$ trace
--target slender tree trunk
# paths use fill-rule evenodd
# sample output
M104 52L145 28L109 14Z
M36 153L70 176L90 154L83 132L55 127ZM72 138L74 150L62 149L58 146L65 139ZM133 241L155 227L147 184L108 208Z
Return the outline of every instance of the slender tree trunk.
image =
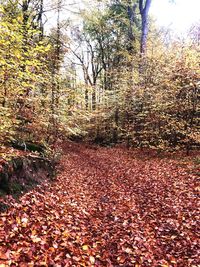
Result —
M132 5L131 0L128 6L127 11L129 19L129 25L128 34L129 44L130 42L128 49L130 52L131 53L134 49L133 43L135 40L135 36L133 30L134 25L135 21L135 16L137 4Z
M22 4L22 21L23 37L23 42L22 46L24 58L24 62L22 66L22 71L25 72L26 65L25 64L25 56L27 52L28 38L28 23L29 17L28 13L29 5L29 1L25 0L24 0Z
M94 84L92 94L92 109L95 110L96 108L96 87Z
M60 88L59 75L61 56L61 40L60 42L61 35L60 16L62 0L58 0L57 3L57 20L56 39L56 46L55 57L52 68L52 89L51 102L52 122L52 126L53 142L55 142L57 138L58 133L57 124L58 122L55 115L57 115L57 111L59 104L59 98Z
M38 17L37 21L38 19L39 29L40 30L39 39L41 40L43 39L44 31L43 19L44 5L44 0L40 0L40 4Z
M60 62L61 46L61 42L60 37L61 37L60 20L61 3L62 0L59 0L58 2L57 13L58 11L57 20L57 33L56 50L56 81L56 108L58 108L59 100L60 85L59 78Z
M113 141L112 139L113 143L117 143L118 141L118 133L119 119L119 109L120 108L116 107L114 117L115 126L113 130Z
M5 70L4 75L3 85L4 91L4 98L2 104L3 107L6 107L7 93L8 93L7 90L8 89L7 86L7 82L8 76L7 78L8 74L7 76L7 70Z
M86 83L85 96L85 107L87 111L88 109L88 105L89 107L88 103L89 99L88 92L88 86Z
M140 48L141 56L143 56L146 52L147 41L148 31L148 15L150 7L152 0L139 0L139 5L140 13L142 21L142 26L141 41Z

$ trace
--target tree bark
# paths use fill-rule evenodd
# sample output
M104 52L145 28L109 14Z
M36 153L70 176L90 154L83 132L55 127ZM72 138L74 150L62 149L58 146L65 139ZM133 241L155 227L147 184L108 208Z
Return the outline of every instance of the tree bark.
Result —
M136 10L137 4L131 5L131 2L128 6L127 11L129 19L129 23L128 36L130 44L130 46L129 50L132 51L133 49L133 43L135 40L135 36L133 32L133 28L135 21Z
M41 41L43 39L44 31L43 19L44 5L44 0L40 0L40 5L39 10L38 17L37 21L38 19L39 28L40 32L39 37Z
M152 0L139 0L139 8L142 21L142 27L141 40L140 49L141 55L144 55L146 52L147 41L148 31L148 15L150 7Z

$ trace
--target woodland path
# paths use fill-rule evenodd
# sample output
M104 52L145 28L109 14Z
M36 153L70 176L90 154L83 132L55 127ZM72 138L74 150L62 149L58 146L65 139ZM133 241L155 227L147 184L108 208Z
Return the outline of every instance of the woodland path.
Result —
M121 148L90 148L83 145L68 144L64 148L64 155L62 159L60 172L58 177L52 184L46 183L37 187L25 195L7 211L1 214L0 221L0 266L113 266L136 266L161 266L198 267L197 242L197 176L184 168L177 165L175 160L154 158L140 158Z

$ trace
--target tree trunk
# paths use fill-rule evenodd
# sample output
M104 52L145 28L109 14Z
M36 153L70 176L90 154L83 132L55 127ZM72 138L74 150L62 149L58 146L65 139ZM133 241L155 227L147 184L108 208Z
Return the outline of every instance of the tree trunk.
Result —
M42 18L44 10L43 11L44 7L44 0L40 0L40 4L38 17L38 21L40 33L39 36L40 40L44 39L43 38L44 32L44 27Z
M134 47L133 48L133 43L135 40L135 36L133 30L134 25L135 21L136 9L137 5L135 3L132 7L131 4L131 2L127 9L127 11L129 19L129 26L128 33L129 45L128 49L131 53L133 51Z
M114 119L115 125L113 129L113 137L112 139L113 143L117 143L118 141L118 133L119 119L119 109L117 106L115 110Z
M147 41L148 31L148 16L149 10L152 0L139 0L139 5L140 13L142 21L142 26L141 41L140 48L141 56L143 56L146 52Z
M92 110L95 110L96 108L96 88L97 87L93 86L92 97Z

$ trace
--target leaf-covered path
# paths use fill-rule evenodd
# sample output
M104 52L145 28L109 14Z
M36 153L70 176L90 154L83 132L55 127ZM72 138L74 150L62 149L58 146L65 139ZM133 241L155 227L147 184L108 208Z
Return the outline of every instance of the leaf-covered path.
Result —
M6 212L1 214L0 221L0 266L117 266L145 266L166 266L198 267L197 206L197 175L176 164L176 160L154 158L148 159L135 157L125 149L119 148L88 148L83 145L73 145L67 144L64 149L65 153L62 160L62 169L56 181L51 184L46 183L26 194Z

